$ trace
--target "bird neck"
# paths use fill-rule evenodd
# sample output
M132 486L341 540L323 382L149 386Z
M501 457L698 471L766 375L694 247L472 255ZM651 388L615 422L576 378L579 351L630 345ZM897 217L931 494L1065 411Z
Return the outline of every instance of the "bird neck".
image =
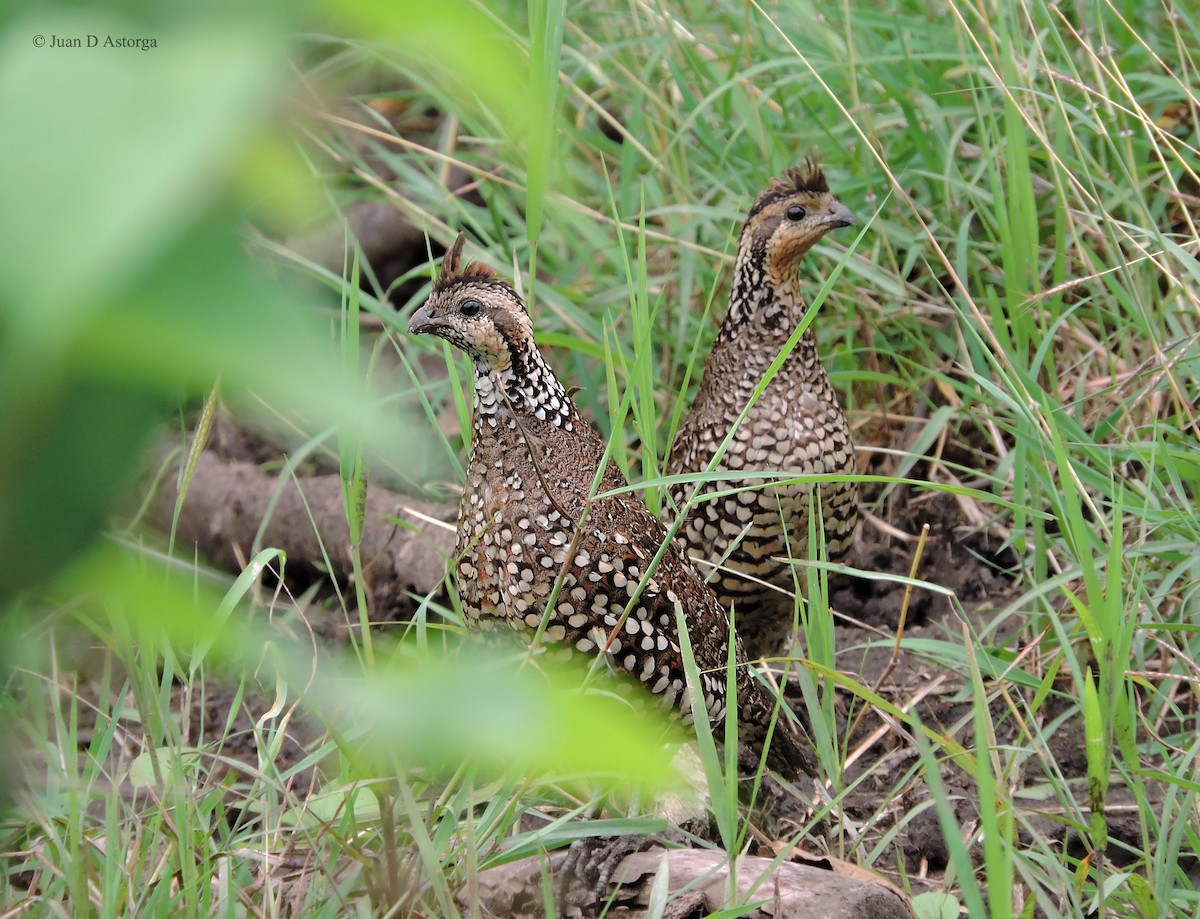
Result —
M718 335L718 344L724 344L745 335L751 335L756 339L776 339L784 342L804 316L807 306L801 292L797 272L798 257L794 256L785 263L770 260L765 241L744 238L737 257L731 289L729 310ZM811 331L806 331L805 338L811 337Z
M511 348L507 358L502 363L475 361L474 425L477 433L514 428L518 422L535 421L549 423L569 431L573 431L577 423L576 412L567 392L533 344L523 348Z

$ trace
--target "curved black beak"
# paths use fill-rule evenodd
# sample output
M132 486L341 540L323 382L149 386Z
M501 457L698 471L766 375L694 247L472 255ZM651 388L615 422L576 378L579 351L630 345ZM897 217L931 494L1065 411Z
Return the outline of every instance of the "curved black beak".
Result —
M417 309L410 317L408 326L410 334L421 334L429 332L433 327L433 312L427 302Z
M851 226L856 222L853 213L844 205L838 202L831 207L825 218L825 222L831 229Z

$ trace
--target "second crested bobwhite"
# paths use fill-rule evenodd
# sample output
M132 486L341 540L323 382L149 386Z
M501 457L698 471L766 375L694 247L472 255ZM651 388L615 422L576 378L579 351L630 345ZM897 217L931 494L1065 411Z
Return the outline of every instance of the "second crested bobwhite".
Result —
M794 622L795 578L788 559L807 558L808 518L814 495L812 484L765 486L706 501L702 495L755 483L743 475L759 470L800 474L855 474L855 460L848 424L819 356L810 325L737 428L715 469L731 473L727 480L673 486L670 496L679 508L697 486L700 498L679 530L679 537L727 609L733 607L739 634L752 660L785 652ZM675 439L666 468L667 473L703 472L737 421L762 378L808 309L799 287L797 265L810 248L829 231L854 224L853 214L832 195L820 167L810 159L804 169L789 169L757 198L741 231L728 311L705 365L698 393ZM850 549L857 518L857 486L852 480L822 483L818 489L827 558L838 559Z
M703 686L703 702L719 735L725 707L729 624L724 608L677 548L670 544L654 570L651 562L666 538L665 526L632 494L590 498L605 446L598 432L584 419L536 346L527 309L513 287L481 264L460 265L463 239L461 235L445 258L429 300L410 317L410 332L437 335L466 352L474 364L473 439L459 521L455 568L458 595L470 625L534 632L542 621L555 580L563 573L563 581L543 635L587 655L604 654L611 668L627 674L690 720L690 702L677 632L676 603L682 604ZM772 718L772 700L747 666L739 646L736 679L740 740L753 750L761 750ZM781 772L814 774L813 753L782 722L774 730L767 763ZM600 493L626 485L611 463L602 474ZM646 585L633 604L630 599L643 578Z

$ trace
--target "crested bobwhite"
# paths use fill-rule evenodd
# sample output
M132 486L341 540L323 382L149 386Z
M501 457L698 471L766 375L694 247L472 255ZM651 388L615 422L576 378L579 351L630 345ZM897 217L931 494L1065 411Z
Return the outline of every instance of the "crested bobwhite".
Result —
M808 518L813 499L813 484L765 485L705 501L703 495L755 483L743 474L759 470L810 475L854 475L856 466L848 423L820 359L810 325L735 431L715 469L732 473L726 480L679 484L671 489L671 499L681 508L694 488L699 499L679 529L679 539L699 566L727 610L733 607L738 631L751 660L785 652L794 622L795 579L788 558L807 558ZM674 440L665 470L670 474L704 471L735 425L760 381L808 309L797 278L797 265L810 248L828 232L854 224L853 214L833 195L819 166L810 159L804 168L788 169L757 197L741 230L728 311L705 364L697 395ZM850 549L857 519L857 487L854 481L829 481L817 486L827 559L837 560Z

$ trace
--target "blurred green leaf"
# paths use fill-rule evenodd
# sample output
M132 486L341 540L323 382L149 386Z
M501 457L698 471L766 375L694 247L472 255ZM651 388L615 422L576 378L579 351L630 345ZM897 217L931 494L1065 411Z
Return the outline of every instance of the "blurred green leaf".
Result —
M272 669L294 687L306 687L305 700L349 746L368 762L454 771L467 762L485 775L564 773L600 777L619 785L634 781L648 790L674 787L676 776L665 740L667 729L664 713L653 704L637 711L603 678L585 690L587 668L580 662L558 663L540 658L534 666L523 665L524 651L470 644L449 655L425 653L407 645L398 646L391 662L365 674L359 661L345 653L322 654L318 669L312 644L237 614L219 620L214 611L246 593L247 584L239 580L226 597L151 558L108 545L82 559L54 591L75 598L93 613L93 623L120 617L128 627L112 631L137 636L140 649L168 648L186 665L191 656L202 652L210 669L255 673L269 681Z
M915 914L921 919L952 919L960 915L960 905L958 899L951 894L938 892L928 892L916 895L912 899L912 907Z
M245 206L232 197L243 165L258 156L283 84L285 38L271 4L186 15L184 11L157 23L50 6L10 23L0 36L0 170L20 180L0 183L0 188L0 378L0 429L7 433L0 469L0 597L36 584L88 543L137 469L153 427L180 400L207 391L221 374L228 395L301 410L309 431L329 434L340 421L370 432L375 451L396 450L406 430L404 415L378 416L357 385L344 377L329 328L321 328L312 300L267 277L241 248ZM34 40L108 35L154 37L151 50L36 47ZM418 476L426 455L409 438L406 452Z
M360 34L370 34L376 41L390 45L436 86L455 100L457 109L464 113L473 108L488 119L491 127L518 142L527 136L530 118L527 75L528 59L516 42L514 33L477 4L461 0L441 0L436 4L414 0L343 0L329 6L336 19Z
M356 824L378 823L380 816L379 800L370 787L364 784L351 787L331 785L308 797L303 808L283 814L282 818L285 822L308 825L315 830L348 818Z
M5 392L6 401L0 403L0 423L6 433L6 448L0 452L0 558L0 598L49 576L61 563L83 547L102 524L123 482L127 480L165 404L161 397L135 384L85 374L34 381L20 393Z
M172 746L164 746L151 751L145 751L134 757L128 769L127 777L133 788L157 788L161 790L166 782L174 778L173 773L179 776L186 775L188 764L186 760L192 760L191 766L202 757L194 751L182 751Z
M601 681L598 689L581 689L587 671L579 666L539 661L537 668L520 667L521 655L497 654L495 650L470 644L451 656L404 654L399 664L363 677L360 669L341 674L331 673L324 663L312 698L326 710L343 712L343 720L365 727L360 736L379 755L404 765L426 765L451 770L468 761L487 775L505 775L511 768L528 775L556 772L607 778L617 785L636 779L643 787L670 788L675 777L664 742L664 714L652 707L637 712L606 688L608 681Z
M32 36L61 37L146 35L146 24L83 10L43 7L37 14L12 22L0 41L0 111L5 127L0 144L0 159L8 175L22 178L0 184L0 235L7 241L0 253L0 302L34 338L45 339L67 333L78 314L105 300L161 254L205 210L226 181L238 155L263 118L284 74L281 41L271 41L253 16L225 17L209 23L190 21L175 28L154 26L155 49L147 50L35 48Z

